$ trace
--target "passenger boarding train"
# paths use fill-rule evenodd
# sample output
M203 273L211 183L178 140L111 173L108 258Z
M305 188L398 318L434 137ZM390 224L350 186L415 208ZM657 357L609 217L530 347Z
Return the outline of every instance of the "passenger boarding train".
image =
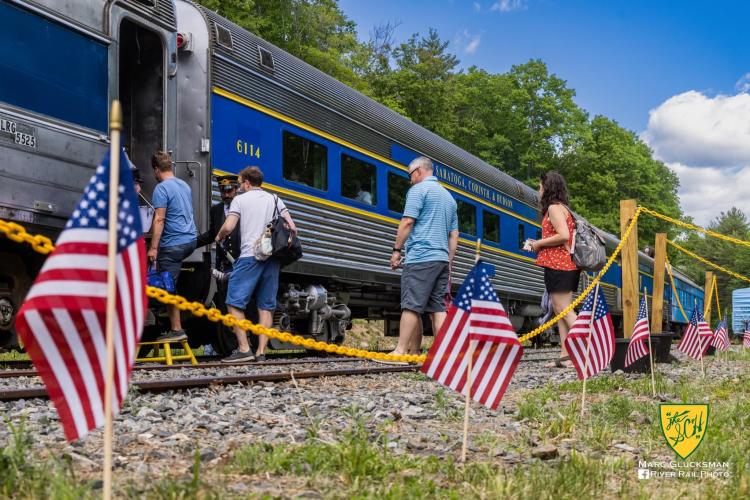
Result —
M544 278L531 253L521 250L524 239L540 237L537 191L463 150L205 8L185 0L0 0L0 218L21 222L27 229L54 237L62 229L93 170L107 150L108 104L118 98L124 109L124 145L146 181L145 194L154 191L149 157L158 149L172 151L176 174L191 185L197 228L206 230L210 205L217 199L214 176L257 164L265 173L265 188L282 196L299 226L305 258L283 270L276 326L332 342L341 342L352 318L385 319L385 334L397 334L399 309L399 272L389 269L389 257L409 184L406 165L419 154L433 158L438 178L457 200L461 234L453 281L456 287L473 263L475 242L480 237L482 257L496 266L495 287L521 333L536 325ZM0 237L0 346L16 347L13 318L44 258L27 248ZM216 287L210 277L211 252L201 247L185 263L177 292L210 305ZM603 292L616 318L621 316L621 271L615 264L605 276ZM185 323L193 343L215 342L223 350L216 327L199 318ZM683 304L702 303L703 290L678 271L678 285ZM672 314L665 314L665 330L685 324L668 287L664 294ZM640 284L651 290L653 260L640 254ZM618 238L607 235L608 248L614 249Z

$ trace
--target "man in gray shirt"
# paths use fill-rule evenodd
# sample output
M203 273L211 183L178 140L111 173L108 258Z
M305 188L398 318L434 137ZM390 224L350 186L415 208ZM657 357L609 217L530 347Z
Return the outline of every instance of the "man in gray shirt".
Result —
M241 253L235 264L229 279L226 304L230 313L239 320L245 320L244 311L251 297L255 294L260 324L266 327L272 326L278 288L280 266L278 260L272 256L264 260L255 257L255 245L277 212L286 222L292 232L296 233L296 227L282 200L262 189L263 173L258 167L247 167L239 173L240 188L244 191L233 199L226 220L215 238L218 243L231 233L239 221L240 227ZM260 335L258 349L255 356L251 353L246 331L235 325L234 331L238 341L238 349L222 361L229 363L238 363L264 360L268 337L264 335Z

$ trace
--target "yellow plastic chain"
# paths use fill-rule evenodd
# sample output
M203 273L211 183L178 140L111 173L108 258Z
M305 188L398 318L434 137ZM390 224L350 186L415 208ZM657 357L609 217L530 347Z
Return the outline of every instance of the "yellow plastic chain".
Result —
M654 217L658 218L684 228L696 231L712 237L740 245L750 247L750 241L741 240L727 235L721 234L711 230L692 224L681 221L644 207L639 207L643 212Z
M54 248L54 244L48 237L41 235L32 235L27 232L24 227L16 223L0 220L0 232L5 234L10 240L19 243L26 243L32 246L35 251L42 254L49 254Z
M283 341L302 346L306 348L360 358L420 363L426 359L426 355L396 355L374 352L331 344L257 325L247 320L239 321L229 314L223 314L216 308L207 309L200 302L190 302L183 297L171 294L155 287L146 286L146 294L162 303L175 305L181 310L186 310L198 317L204 317L214 322L220 322L229 327L238 325L243 329L257 335L263 335ZM6 234L12 241L30 244L34 250L42 254L48 254L55 249L53 242L47 237L40 235L32 236L21 226L15 223L0 220L0 231Z
M228 327L238 325L243 329L257 335L263 335L311 349L360 358L420 363L426 360L426 355L397 355L380 353L330 344L255 324L247 320L240 321L228 314L223 314L216 308L209 309L198 302L190 302L185 298L154 287L146 286L146 295L162 303L175 305L181 310L186 310L199 317L204 317L214 322L221 322ZM626 230L622 239L602 269L581 294L559 314L547 322L519 338L519 342L524 342L542 333L559 321L588 295L598 283L618 256L624 243L630 235L643 208L638 207ZM38 253L49 254L55 247L47 237L28 235L24 228L14 223L0 222L0 228L14 226L11 231L4 231L13 241L29 243Z
M620 253L625 242L630 235L642 210L642 207L638 207L625 232L622 238L604 266L593 280L573 302L556 316L544 324L522 336L518 340L523 343L542 333L559 321L585 299L585 298L594 288L600 281Z
M681 312L686 320L687 321L691 320L686 314L684 310L683 306L680 300L679 295L676 288L675 281L674 277L672 273L672 267L669 262L668 257L665 256L666 262L666 267L669 275L674 297Z
M725 273L737 279L750 283L750 278L746 277L712 262L702 257L683 247L671 240L667 240L668 244L681 251L687 255L699 261L708 266Z
M171 294L159 288L147 286L146 291L147 296L155 299L161 303L175 305L178 309L189 312L198 317L204 317L213 322L221 322L229 328L236 326L256 335L263 335L310 349L359 358L408 362L422 362L426 359L426 355L397 355L381 353L331 344L313 339L300 336L255 324L247 320L238 320L230 314L224 314L216 308L207 308L199 302L190 302L183 297Z

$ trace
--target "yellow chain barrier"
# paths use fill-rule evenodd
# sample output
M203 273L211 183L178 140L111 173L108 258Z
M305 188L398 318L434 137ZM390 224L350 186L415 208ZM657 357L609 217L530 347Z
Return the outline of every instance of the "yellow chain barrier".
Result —
M426 359L426 355L397 355L374 352L331 344L257 325L247 320L238 320L229 314L223 314L220 310L213 308L209 309L198 302L190 302L183 297L171 294L159 288L146 286L146 295L162 303L175 305L181 310L190 312L197 317L204 317L213 322L221 322L228 327L239 325L242 329L257 335L266 335L271 338L316 350L359 358L419 363ZM0 232L5 233L8 238L15 242L29 244L37 253L48 254L55 249L53 242L47 237L40 235L31 236L22 226L15 223L0 220Z
M620 253L625 242L630 235L642 210L642 207L638 207L626 230L624 235L604 266L597 275L578 297L567 307L556 316L537 328L520 337L519 341L523 343L542 333L559 321L579 304L581 303L600 281Z
M686 314L682 304L679 297L676 286L674 277L672 273L672 267L669 261L666 257L666 267L669 275L674 297L681 312L686 321L689 321L690 319Z
M49 254L54 248L54 244L48 237L41 235L32 235L27 232L24 227L16 223L0 220L0 233L4 233L10 240L19 243L26 243L32 246L35 251L41 254Z
M677 249L689 256L697 260L710 267L725 273L737 279L750 283L750 278L747 277L725 268L706 259L683 247L671 240L667 240L667 243Z
M359 358L420 363L426 360L426 355L399 355L380 353L330 344L255 324L247 320L239 320L214 308L209 309L198 302L190 302L185 298L154 287L146 286L146 295L164 304L176 305L180 310L189 311L197 317L204 317L213 322L221 322L228 327L237 326L256 335L263 335L307 348ZM630 235L643 208L638 207L626 230L625 234L604 266L585 289L570 305L549 321L519 338L519 342L525 342L542 333L555 324L580 303L596 286L620 253L624 243ZM12 241L29 243L39 253L48 254L55 248L50 239L43 236L30 236L21 225L0 220L0 231L5 232Z
M316 350L353 357L369 359L409 362L422 362L426 359L426 355L399 355L380 353L331 344L313 339L300 336L255 324L247 320L239 320L230 314L224 314L216 308L207 308L199 302L190 302L183 297L171 294L156 287L146 286L146 295L164 304L175 305L178 309L189 312L198 317L204 317L213 322L220 322L230 328L236 326L256 335L265 335L271 338Z
M639 207L644 213L671 223L678 226L698 232L719 239L740 245L750 247L750 242L719 233L699 226L681 221L644 207Z

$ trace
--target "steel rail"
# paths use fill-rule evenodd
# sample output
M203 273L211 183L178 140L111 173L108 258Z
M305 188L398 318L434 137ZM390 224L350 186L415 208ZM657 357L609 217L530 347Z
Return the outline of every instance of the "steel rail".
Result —
M314 364L346 362L365 362L366 360L356 358L342 357L335 357L323 358L317 357L310 359L270 360L258 362L242 363L229 363L215 362L201 363L194 365L187 363L182 363L170 365L135 365L132 371L166 371L184 369L205 369L249 366L282 366L306 364ZM23 377L31 377L38 376L38 372L33 369L26 369L4 370L0 371L0 379L4 378Z
M418 370L419 365L374 367L364 368L292 372L294 371L273 373L202 377L175 379L166 379L134 382L130 385L136 387L139 391L154 393L186 389L193 389L236 384L249 384L261 382L282 382L294 379L320 378L325 377L362 375L386 373L412 372ZM19 389L10 389L0 390L0 401L13 401L22 399L47 398L48 395L43 385Z
M199 369L203 369L224 368L242 366L284 366L302 364L340 363L355 362L366 362L367 360L342 356L336 357L316 357L311 359L285 360L273 360L261 362L245 363L226 363L216 362L200 363L196 365L183 363L170 365L134 365L133 371L166 371L184 369L192 370ZM7 378L32 377L38 376L38 372L33 369L22 369L0 370L0 379ZM523 362L531 362L550 361L554 360L558 356L550 357L529 357L525 356L520 360Z

